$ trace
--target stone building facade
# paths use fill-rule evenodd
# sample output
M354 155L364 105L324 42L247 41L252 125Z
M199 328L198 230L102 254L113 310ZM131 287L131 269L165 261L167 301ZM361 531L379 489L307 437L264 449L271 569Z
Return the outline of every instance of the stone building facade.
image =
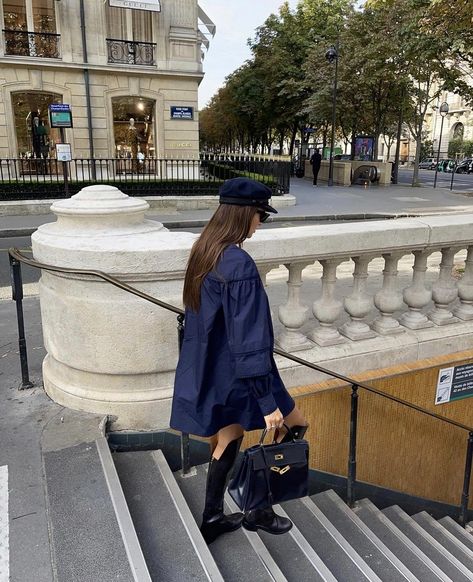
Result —
M61 142L60 131L49 126L48 107L54 103L70 104L74 128L65 130L64 141L71 144L73 158L158 158L195 157L198 152L198 86L203 76L202 63L202 45L208 42L198 27L203 15L210 30L211 24L194 0L0 0L0 20L3 31L0 44L0 158L27 157L55 157L55 145Z

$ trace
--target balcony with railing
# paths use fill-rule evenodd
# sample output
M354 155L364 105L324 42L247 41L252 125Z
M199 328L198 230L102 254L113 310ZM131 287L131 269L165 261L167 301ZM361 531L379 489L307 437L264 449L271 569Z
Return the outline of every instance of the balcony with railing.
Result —
M147 66L152 66L156 64L155 55L156 43L131 41L107 38L107 47L108 63Z
M60 59L60 35L55 33L43 32L35 32L19 30L5 29L3 31L4 35L5 55L16 56L25 56L43 58L49 58Z

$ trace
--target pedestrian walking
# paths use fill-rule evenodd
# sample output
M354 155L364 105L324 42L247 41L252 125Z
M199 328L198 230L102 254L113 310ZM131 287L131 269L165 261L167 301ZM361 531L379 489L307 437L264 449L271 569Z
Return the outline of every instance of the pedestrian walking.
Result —
M266 428L270 430L281 429L282 440L290 438L283 427L284 422L291 428L296 438L302 438L307 428L307 422L287 391L279 375L273 356L274 337L268 299L254 261L241 246L269 216L277 211L268 204L272 191L262 183L245 178L235 178L225 182L220 190L219 206L193 247L189 258L184 283L185 327L183 343L176 371L170 426L174 429L203 437L210 437L211 456L209 464L201 531L208 544L222 534L238 529L241 525L253 531L260 529L273 534L284 534L293 526L290 520L275 513L272 507L228 515L223 514L223 501L228 477L238 454L244 431Z
M319 149L316 149L310 159L310 162L312 166L313 176L313 185L317 187L317 182L318 174L320 170L322 157L319 151Z

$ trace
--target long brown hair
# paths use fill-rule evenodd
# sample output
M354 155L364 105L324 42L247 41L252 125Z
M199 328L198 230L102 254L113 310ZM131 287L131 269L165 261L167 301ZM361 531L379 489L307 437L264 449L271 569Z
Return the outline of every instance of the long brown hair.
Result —
M188 261L184 284L183 301L185 306L196 313L200 307L200 289L205 276L214 269L225 248L231 244L241 244L247 237L254 216L258 210L256 207L221 204L212 217L193 246Z

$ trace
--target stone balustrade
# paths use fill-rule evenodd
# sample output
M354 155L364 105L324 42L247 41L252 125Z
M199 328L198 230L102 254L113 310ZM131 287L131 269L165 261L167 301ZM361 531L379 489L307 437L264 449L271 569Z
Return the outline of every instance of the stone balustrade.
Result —
M473 215L465 214L261 230L243 246L255 259L270 298L277 345L305 359L347 375L472 348L473 341ZM178 348L175 315L102 282L81 276L42 272L40 287L41 313L47 353L43 368L44 385L49 395L63 406L111 415L115 428L151 429L167 427ZM185 268L195 234L169 232L156 222L145 220L146 202L129 198L111 187L93 185L66 201L56 202L52 208L59 220L42 226L32 238L35 259L62 267L103 270L162 300L180 306ZM280 356L276 359L286 386L308 385L327 378Z

